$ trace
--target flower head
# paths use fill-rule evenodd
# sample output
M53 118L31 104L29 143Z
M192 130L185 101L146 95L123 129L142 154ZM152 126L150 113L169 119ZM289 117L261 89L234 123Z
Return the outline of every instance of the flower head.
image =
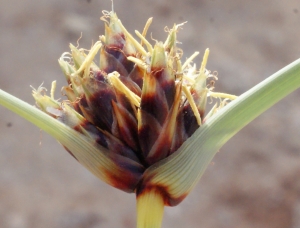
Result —
M207 87L207 80L216 80L216 76L212 74L205 68L209 51L206 50L201 67L198 70L192 60L198 53L194 54L183 63L181 62L182 52L176 45L177 41L177 33L183 24L176 25L168 31L168 37L164 43L156 41L154 47L145 39L146 28L142 34L135 32L142 41L137 41L124 27L114 12L104 12L103 20L105 21L105 35L100 37L100 41L96 42L89 52L71 45L71 53L64 53L60 59L59 63L68 83L62 90L68 99L61 102L54 99L53 94L49 97L45 95L43 86L33 91L33 95L40 109L60 121L92 140L99 151L109 157L116 166L122 167L121 174L112 169L106 173L107 182L113 186L128 192L136 191L146 169L174 153L195 131L208 118L220 107L226 102L221 102L219 106L215 106L209 115L205 117L205 108L208 96L213 96L212 87ZM82 158L72 152L72 150L65 146L68 151L80 162ZM145 28L149 27L151 20L149 20ZM96 56L99 52L100 60Z
M136 31L139 42L126 30L114 12L104 12L105 32L89 51L70 45L71 53L64 53L58 61L65 75L68 85L61 89L68 99L61 101L54 99L55 82L53 82L50 96L46 96L46 89L41 86L33 91L33 95L40 110L5 92L0 89L0 104L36 125L57 139L72 156L99 178L112 186L127 192L135 192L137 197L137 228L160 228L164 205L174 206L181 202L195 185L216 153L228 140L253 119L291 92L300 87L300 60L295 61L237 98L232 95L213 92L216 75L205 69L209 52L205 51L202 63L198 70L192 62L198 51L182 63L182 52L177 46L177 33L183 24L174 25L172 29L167 30L168 36L165 42L156 41L153 47L145 37L152 19L148 20L142 34ZM207 100L211 101L217 97L217 101L205 115ZM99 52L100 58L96 57ZM227 105L230 100L234 101Z
M209 50L205 51L202 63L199 69L191 62L200 53L196 52L184 62L181 61L183 53L177 46L177 32L182 28L183 24L175 25L167 31L168 36L165 42L156 41L153 47L145 37L152 18L148 20L142 34L136 31L140 41L136 40L125 28L114 12L105 12L102 18L105 22L105 35L101 36L99 41L95 43L89 51L70 45L71 53L64 53L58 61L68 83L62 90L68 99L61 102L54 99L53 92L56 86L53 84L50 97L44 94L45 89L41 87L33 91L33 95L39 108L44 112L77 131L91 142L96 148L91 148L92 152L73 150L63 143L64 147L81 163L102 180L115 187L127 192L136 192L138 201L138 227L152 227L153 222L159 226L162 213L151 215L150 211L161 211L164 205L175 205L184 199L188 191L178 191L173 194L166 179L153 184L151 180L154 176L151 170L159 168L158 162L162 161L175 153L188 138L209 118L235 96L212 92L216 76L207 70L206 66ZM219 102L215 104L210 112L205 116L205 110L208 97L217 97ZM96 57L99 52L100 59Z

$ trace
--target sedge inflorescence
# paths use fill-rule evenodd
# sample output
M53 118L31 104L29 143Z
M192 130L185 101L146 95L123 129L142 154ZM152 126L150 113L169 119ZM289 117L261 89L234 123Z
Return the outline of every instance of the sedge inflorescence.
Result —
M152 19L149 19L142 34L136 31L139 41L132 36L125 28L114 12L104 12L105 32L89 51L70 45L71 52L63 54L59 60L60 66L66 78L68 85L62 89L68 99L61 102L53 98L54 85L50 96L45 95L43 86L33 91L33 95L39 108L43 111L72 128L92 141L99 151L109 157L113 163L122 168L122 177L118 177L117 170L107 173L108 182L113 186L128 192L136 191L146 169L172 154L209 118L235 96L213 92L213 82L218 78L205 68L209 52L206 49L200 69L193 63L193 59L200 53L196 52L185 61L181 62L183 52L177 46L177 33L183 24L176 25L167 30L168 36L165 42L156 41L153 46L145 37ZM219 98L209 113L204 115L208 97ZM65 147L80 163L82 158L77 157L70 149Z

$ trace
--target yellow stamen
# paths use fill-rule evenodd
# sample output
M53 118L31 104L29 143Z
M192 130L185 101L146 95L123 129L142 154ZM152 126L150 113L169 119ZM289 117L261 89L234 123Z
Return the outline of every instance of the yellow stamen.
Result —
M129 39L138 51L139 52L144 56L148 55L147 54L146 50L145 50L141 44L136 41L133 37L126 29L122 24L120 20L118 20L119 24L119 25L127 38L128 39Z
M201 118L198 110L194 100L190 92L190 91L187 86L183 85L183 87L182 85L183 91L188 101L189 102L195 116L197 120L198 125L200 126L201 124Z
M223 98L233 100L237 98L237 96L229 94L223 93L214 92L210 92L209 91L208 96L216 98Z
M103 43L106 43L106 39L104 35L100 35L102 36L99 36L99 40Z
M189 81L190 84L194 84L195 83L195 79L192 78L187 75L183 75L183 79Z
M128 56L127 58L128 60L133 62L139 66L140 67L146 70L147 70L148 66L145 62L139 59L132 56Z
M193 55L188 58L182 66L183 71L191 61L198 55L199 55L199 52L195 52Z
M176 55L174 59L176 64L177 69L175 68L177 72L177 74L180 74L178 75L182 74L182 67L179 54L176 53Z
M125 94L132 104L133 104L137 107L139 107L140 106L141 98L134 93L129 89L128 89L126 85L124 85L120 79L117 77L119 77L119 73L117 72L113 72L109 74L108 75L108 79L113 86Z
M141 43L142 45L145 44L147 48L147 49L150 53L151 55L153 51L153 47L152 46L147 40L139 31L135 30L136 35L141 39Z
M137 117L138 129L140 129L142 125L141 116L141 111L139 108L137 111Z
M102 45L101 41L97 41L99 42L96 42L86 57L84 61L81 65L79 69L74 73L73 72L72 76L77 75L78 75L84 70L88 68L89 68L89 67L93 61L93 60L101 47L102 47Z
M152 17L148 19L143 30L142 35L144 37L146 37L147 32L153 20L153 17ZM142 46L142 41L141 44Z
M147 32L153 20L152 16L151 18L148 19L143 30L142 35L141 33L142 37L146 37ZM141 43L142 47L144 42L145 43L147 47L148 49L148 47L144 40L142 38ZM150 44L147 40L146 41ZM150 47L152 47L151 44ZM150 51L149 48L148 51Z
M208 119L216 113L218 108L218 104L216 103L207 114L204 119L207 120Z
M205 51L201 65L200 70L200 75L204 74L205 69L207 62L209 53L209 49L207 48Z
M55 100L54 99L54 95L56 87L56 81L53 81L51 85L51 89L50 94L51 99Z

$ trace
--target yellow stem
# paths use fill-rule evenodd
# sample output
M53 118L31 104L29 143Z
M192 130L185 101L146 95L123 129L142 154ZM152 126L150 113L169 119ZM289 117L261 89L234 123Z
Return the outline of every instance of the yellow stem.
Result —
M151 188L143 190L140 194L137 195L137 228L161 228L162 218L163 220L164 206L164 201L163 196L160 191L156 188Z

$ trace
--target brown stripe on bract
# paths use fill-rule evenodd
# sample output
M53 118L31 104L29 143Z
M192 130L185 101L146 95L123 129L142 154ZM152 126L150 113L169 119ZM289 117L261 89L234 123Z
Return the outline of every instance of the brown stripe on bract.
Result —
M112 55L115 59L122 63L123 60L124 62L124 59L128 59L127 58L122 51L122 48L116 47L118 46L106 44L105 46L105 50L108 54Z
M188 103L186 102L188 104L183 105L183 106L180 111L182 116L183 116L183 120L184 126L185 131L189 138L192 135L199 126L196 118L192 109Z
M107 140L105 135L96 127L91 123L89 121L85 120L86 121L81 121L81 123L73 128L75 130L83 134L85 134L82 132L82 128L87 131L90 135L91 136L92 136L96 143L104 147L104 148L108 148Z
M126 192L130 193L134 192L138 184L142 178L142 175L145 169L143 166L136 162L135 162L128 158L119 155L113 154L109 154L109 156L115 163L117 167L121 167L123 169L119 170L115 170L115 172L111 172L111 170L101 170L101 172L104 172L111 185Z
M131 193L135 191L137 185L140 181L142 177L142 175L145 169L142 165L135 161L127 157L122 156L118 154L112 153L107 154L107 155L116 164L116 167L121 167L121 169L115 169L114 172L102 168L98 168L100 173L105 173L108 182L113 186L126 192ZM64 147L70 154L72 156L78 161L80 162L68 148L64 146Z
M134 119L136 123L136 127L135 134L137 135L137 121L136 117L137 113L137 108L135 107L133 103L131 103L127 96L123 93L124 92L117 89L119 88L114 88L114 90L118 106L122 107L122 109L126 110L126 114L123 115L129 115L125 118L129 118L129 117ZM113 118L114 120L112 124L111 133L116 136L116 137L121 138L121 136L116 115L114 111L113 114ZM135 83L131 81L131 79L120 76L119 79L128 87L129 83ZM133 87L130 84L129 89ZM136 140L138 140L137 136L136 138Z
M116 98L117 103L127 110L131 115L136 116L136 111L137 113L136 107L132 104L128 98L123 92L124 91L121 91L116 88L114 90Z
M148 164L153 164L166 157L170 152L175 131L176 131L176 123L178 112L179 107L181 99L180 100L181 92L181 86L182 85L178 84L174 102L166 119L158 138L147 156L146 160Z
M111 102L112 100L116 100L114 92L111 86L105 83L97 81L97 80L90 78L92 79L87 79L84 86L88 92L91 94L86 94L87 102L89 108L91 112L93 121L92 122L98 127L104 130L111 131L111 126L113 121L112 110L112 106Z
M144 73L144 69L143 69L137 65L135 65L133 69L130 73L128 77L132 79L133 83L134 82L138 85L140 89L142 89L143 83Z
M74 158L78 161L78 160L74 155L68 148L63 145L64 149Z
M134 93L139 96L141 96L142 91L141 90L141 89L132 79L128 77L120 76L119 78L122 82L122 83Z
M170 152L168 155L168 156L175 152L183 143L188 137L188 136L185 130L184 124L184 120L183 115L180 108L179 112L178 113L176 123L176 127Z
M57 118L60 121L66 125L72 128L76 131L87 137L92 139L98 144L105 148L109 148L108 147L106 140L106 135L94 125L85 118L85 117L81 116L69 106L65 105L63 110L63 114Z
M169 76L165 75L168 73L163 69L155 71L145 74L142 92L141 103L141 121L139 129L139 137L140 143L145 159L149 165L166 156L169 152L171 146L172 140L167 136L161 136L161 142L156 142L156 141L161 133L162 127L165 123L167 117L169 113L169 105L166 96L167 94L169 99L170 105L173 105L174 100L175 86L174 81L168 80ZM152 149L151 156L152 157L148 157L149 153ZM156 144L155 148L153 150L152 147ZM161 149L160 153L158 151Z
M108 74L112 72L117 71L120 75L124 76L128 76L129 73L128 72L121 62L120 62L112 55L107 52L105 47L102 47L100 51L100 69Z
M134 66L134 64L133 62L128 60L127 58L129 55L127 55L122 51L124 50L117 49L113 47L107 45L105 49L107 53L115 57L116 60L122 64L127 71L128 73L132 71ZM131 55L131 56L135 56L133 55Z
M141 99L141 110L142 110L147 113L152 115L156 119L162 126L164 122L168 113L168 106L167 102L166 97L163 90L160 86L156 78L150 73L145 75L144 80Z
M144 179L142 183L138 185L137 189L136 194L137 199L143 195L143 194L147 194L149 192L153 191L154 188L163 198L165 207L166 206L175 206L182 202L184 198L189 194L187 193L177 198L172 197L169 193L169 187L167 186L161 185L157 185L147 184L147 183Z
M183 108L183 111L185 126L186 131L189 137L196 131L199 126L197 119L195 116L194 112L191 108L190 104L186 104ZM207 98L206 99L207 94L207 90L198 91L194 89L191 89L191 93L197 107L197 112L198 110L201 120L202 121L203 121L205 113L205 109Z
M151 69L152 73L151 71L152 76L156 78L160 87L161 87L164 92L168 105L169 110L173 104L174 100L175 92L175 77L172 73L172 72L167 69L169 68L162 68L152 67Z
M134 151L122 141L118 138L111 134L107 132L104 132L106 136L106 140L110 153L113 154L121 155L141 164L142 164L142 160L139 154Z
M120 136L121 139L129 146L134 150L138 152L139 148L137 129L138 128L137 121L134 116L123 107L119 104L113 101L112 102L113 110L117 120Z
M139 125L138 133L140 146L144 157L148 157L147 156L153 145L157 139L161 131L161 126L155 118L150 114L142 110L140 110L141 114L141 122Z
M142 175L145 169L142 165L135 161L127 157L114 153L110 153L106 155L116 164L116 167L120 167L120 169L108 170L101 167L98 168L100 172L105 174L106 180L108 182L113 186L126 192L131 193L135 191L137 185L140 181L142 177ZM76 160L80 162L69 149L64 146L64 147ZM98 167L91 167L92 169Z

